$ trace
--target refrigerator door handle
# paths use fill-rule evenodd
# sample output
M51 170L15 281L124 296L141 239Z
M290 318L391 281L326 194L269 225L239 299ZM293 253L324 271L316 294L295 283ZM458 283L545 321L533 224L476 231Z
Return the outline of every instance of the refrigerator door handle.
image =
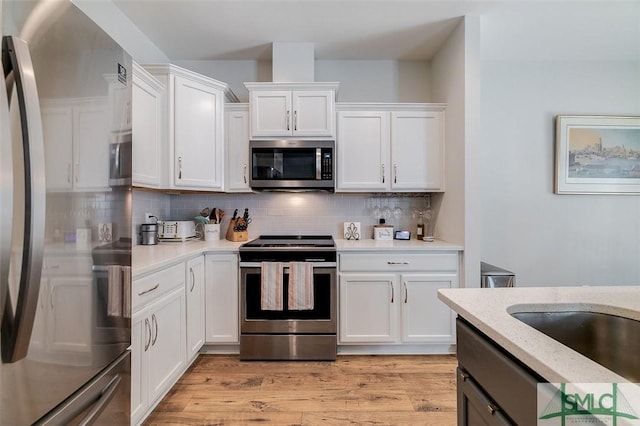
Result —
M116 394L116 390L122 381L121 377L118 373L105 387L101 392L99 398L92 409L87 415L87 416L78 423L79 426L87 426L92 424L96 421L100 414L105 409Z
M6 300L2 320L2 358L4 362L14 362L26 357L38 303L44 248L46 202L44 144L39 102L34 71L27 42L12 36L5 36L2 40L2 60L8 101L11 106L11 96L17 95L21 123L22 143L24 162L24 235L22 251L22 263L20 267L20 281L16 296L15 311L11 300Z

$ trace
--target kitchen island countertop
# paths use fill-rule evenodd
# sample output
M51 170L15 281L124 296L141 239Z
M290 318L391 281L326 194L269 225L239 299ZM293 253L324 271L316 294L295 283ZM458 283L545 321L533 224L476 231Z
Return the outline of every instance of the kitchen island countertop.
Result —
M640 320L640 286L605 286L593 287L577 286L571 287L484 288L462 289L443 289L439 291L439 298L462 317L533 370L552 383L596 383L629 382L626 379L511 316L515 312L576 311L589 311L615 315Z

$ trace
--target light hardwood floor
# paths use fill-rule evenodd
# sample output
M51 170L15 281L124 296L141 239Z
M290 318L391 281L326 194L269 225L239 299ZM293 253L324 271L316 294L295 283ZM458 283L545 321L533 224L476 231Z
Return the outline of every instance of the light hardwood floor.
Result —
M339 356L337 362L242 362L235 356L201 355L183 376L146 421L144 425L239 425L244 424L291 425L456 425L456 413L455 356Z

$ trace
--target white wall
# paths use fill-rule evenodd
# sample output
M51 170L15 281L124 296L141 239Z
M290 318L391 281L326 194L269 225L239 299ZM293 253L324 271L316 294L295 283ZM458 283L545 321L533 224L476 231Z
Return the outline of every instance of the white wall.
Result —
M154 44L110 1L82 0L71 0L74 4L96 23L133 57L133 59L139 63L156 63L169 62L169 58Z
M477 222L477 157L478 83L477 58L479 54L478 36L479 30L479 18L468 16L457 27L432 60L432 79L433 101L447 103L445 135L446 142L445 165L445 193L436 200L437 221L435 233L436 237L463 245L465 249L463 260L463 285L467 287L478 287L480 282L479 232Z
M482 201L482 259L517 272L518 285L585 285L640 284L640 195L557 195L553 194L554 158L554 117L558 114L609 114L640 115L640 62L558 61L485 61L482 68L483 82L482 117L483 123L481 160L480 165Z
M315 64L315 81L339 81L338 102L431 102L430 67L429 61L353 60L317 60ZM258 82L271 81L271 62L245 61L173 61L177 65L227 83L231 89L242 102L248 102L248 92L244 86L244 82Z

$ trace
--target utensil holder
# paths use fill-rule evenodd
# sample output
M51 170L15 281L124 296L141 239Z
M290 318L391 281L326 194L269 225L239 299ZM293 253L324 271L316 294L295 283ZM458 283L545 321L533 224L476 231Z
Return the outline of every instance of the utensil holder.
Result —
M209 241L220 240L220 224L204 224L204 239L205 241Z
M236 219L231 219L229 226L227 230L226 239L233 242L241 242L248 241L248 230L242 231L234 231L234 226L235 228L238 218Z

